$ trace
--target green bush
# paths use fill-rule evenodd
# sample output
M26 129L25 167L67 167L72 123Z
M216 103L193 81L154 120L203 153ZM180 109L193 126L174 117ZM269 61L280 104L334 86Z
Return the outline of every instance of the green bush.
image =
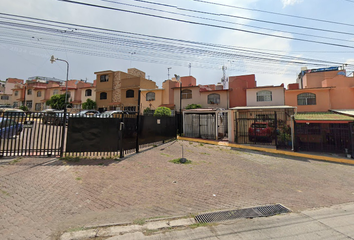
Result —
M155 110L154 115L155 116L160 117L167 116L171 116L171 110L169 108L165 107L159 107Z
M203 107L199 104L188 104L186 107L186 109L194 109L201 108Z

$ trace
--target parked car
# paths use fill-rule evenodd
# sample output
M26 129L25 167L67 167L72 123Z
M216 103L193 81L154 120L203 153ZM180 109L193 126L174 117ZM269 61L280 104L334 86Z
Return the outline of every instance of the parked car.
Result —
M267 122L254 122L256 123L252 123L248 131L249 139L250 141L261 140L265 140L272 141L274 136L274 128Z
M22 132L23 128L22 123L16 122L15 120L7 118L0 117L0 139L9 138L13 136L18 135Z
M101 114L100 113L100 112L96 110L83 110L78 113L71 115L74 117L96 117Z
M50 123L56 125L63 125L64 123L64 112L60 111L57 111L53 112L48 112L42 116L42 121L44 124L48 124ZM68 123L69 114L67 112L65 119L65 124Z
M122 114L125 113L123 114L128 114L128 112L124 112L121 110L114 110L110 111L106 111L100 114L99 117L106 118L112 118L110 117L117 118L121 118Z
M26 113L22 110L21 109L7 108L1 108L0 111L0 117L9 118L7 119L12 119L17 122L21 122L25 121L26 117Z

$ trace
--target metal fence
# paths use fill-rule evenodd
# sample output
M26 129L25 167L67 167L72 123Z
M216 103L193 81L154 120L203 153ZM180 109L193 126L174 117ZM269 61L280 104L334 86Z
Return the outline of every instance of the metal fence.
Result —
M26 114L22 112L4 112L2 115L0 125L0 157L7 156L49 156L60 155L62 143L63 129L62 125L54 115L49 115L46 113L30 113ZM43 118L48 121L43 122Z
M172 139L176 138L178 123L177 116L160 118L151 116L138 116L137 113L121 114L117 114L113 116L80 116L67 114L65 118L63 112L55 113L3 113L0 124L0 157L9 156L61 156L65 155L76 156L99 157L123 157L125 153L138 152L140 147L145 147Z
M350 124L346 123L308 123L310 124L302 123L295 123L295 149L298 151L306 151L344 153L351 153L353 149L353 135L350 129Z

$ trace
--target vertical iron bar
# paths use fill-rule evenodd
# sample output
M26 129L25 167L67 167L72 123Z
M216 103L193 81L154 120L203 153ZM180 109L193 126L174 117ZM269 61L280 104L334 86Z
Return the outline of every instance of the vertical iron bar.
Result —
M274 124L275 128L274 126L274 133L272 134L275 134L275 141L276 149L278 149L278 145L277 132L277 127L278 129L277 122L277 113L275 110L274 115L275 122Z
M137 116L136 125L136 153L140 152L139 151L139 137L140 125L139 127L140 121L139 122L140 114L141 95L141 91L139 88L138 93L138 109L137 114L136 118Z
M64 144L65 134L66 122L67 106L66 104L68 103L65 103L64 112L63 120L63 124L61 138L60 156L61 157L63 157L64 149Z

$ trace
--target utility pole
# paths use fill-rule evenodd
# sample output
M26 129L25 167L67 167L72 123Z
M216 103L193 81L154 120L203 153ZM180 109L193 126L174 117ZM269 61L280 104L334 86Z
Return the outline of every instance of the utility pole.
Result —
M167 70L168 68L168 81L170 78L170 69L172 69L172 67L168 67Z

